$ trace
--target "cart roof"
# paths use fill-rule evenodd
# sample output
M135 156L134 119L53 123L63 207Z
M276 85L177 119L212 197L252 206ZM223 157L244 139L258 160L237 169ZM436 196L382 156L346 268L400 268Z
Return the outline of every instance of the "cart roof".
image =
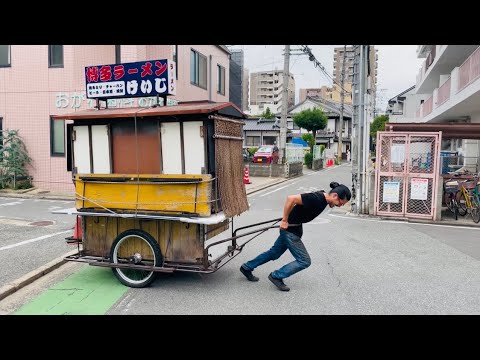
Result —
M65 114L57 115L53 116L53 119L60 120L68 119L70 120L93 119L118 118L133 117L174 116L182 115L209 114L215 112L219 114L245 119L247 116L234 104L230 102L224 102L220 103L205 101L199 102L182 102L174 106L166 106L146 108L140 107L121 108L97 109L88 109Z

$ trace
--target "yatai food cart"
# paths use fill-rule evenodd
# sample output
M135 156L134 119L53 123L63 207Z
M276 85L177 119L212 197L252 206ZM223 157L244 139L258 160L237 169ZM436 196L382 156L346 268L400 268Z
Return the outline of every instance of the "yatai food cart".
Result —
M151 284L157 272L170 273L176 271L210 273L217 270L240 253L246 243L270 228L277 227L278 219L233 229L233 217L245 212L249 208L243 177L242 136L245 115L232 102L216 103L207 101L178 103L174 106L163 106L120 108L101 108L97 97L97 108L55 116L54 119L70 120L67 126L67 165L75 185L75 208L65 212L77 216L77 236L68 240L77 244L79 253L65 258L70 261L86 262L91 265L109 267L123 284L133 287L143 287ZM225 251L215 258L211 257L211 248L220 244L228 245ZM103 82L95 85L88 81L89 68L87 68L87 97L90 85L94 91L108 89ZM227 231L231 227L232 234L228 238L208 243L208 240ZM236 241L243 237L249 237L241 245ZM169 84L171 79L167 76L163 83Z

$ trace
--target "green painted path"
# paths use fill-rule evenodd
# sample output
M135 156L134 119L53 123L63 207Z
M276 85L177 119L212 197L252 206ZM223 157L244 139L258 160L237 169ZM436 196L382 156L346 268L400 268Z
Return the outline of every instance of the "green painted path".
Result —
M100 268L88 266L78 272L71 275L61 282L45 291L28 303L24 305L13 314L18 315L100 315L104 314L127 292L129 288L120 283L109 268Z

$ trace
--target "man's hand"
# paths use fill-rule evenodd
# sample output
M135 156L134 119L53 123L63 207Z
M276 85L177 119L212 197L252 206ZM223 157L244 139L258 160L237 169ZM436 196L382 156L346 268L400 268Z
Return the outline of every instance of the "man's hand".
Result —
M287 229L289 225L287 221L282 220L280 223L280 229L284 229L285 230Z

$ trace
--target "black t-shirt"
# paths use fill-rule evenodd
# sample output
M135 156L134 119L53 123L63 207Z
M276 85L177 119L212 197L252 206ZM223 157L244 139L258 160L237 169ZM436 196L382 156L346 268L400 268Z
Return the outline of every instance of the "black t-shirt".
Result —
M321 191L316 191L318 192L306 193L301 194L302 201L303 205L295 205L289 215L288 220L288 224L301 224L309 222L318 216L326 207L328 205L323 192ZM289 226L286 230L300 237L301 237L303 233L303 229L302 224L298 226Z

